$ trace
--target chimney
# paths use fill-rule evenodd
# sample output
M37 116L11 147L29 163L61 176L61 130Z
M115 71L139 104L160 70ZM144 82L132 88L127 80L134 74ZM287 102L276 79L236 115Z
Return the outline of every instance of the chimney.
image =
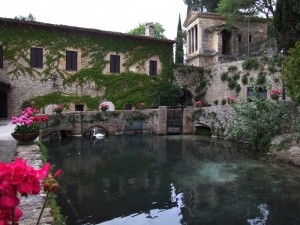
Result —
M148 23L146 23L145 26L145 36L154 37L154 26L152 22Z

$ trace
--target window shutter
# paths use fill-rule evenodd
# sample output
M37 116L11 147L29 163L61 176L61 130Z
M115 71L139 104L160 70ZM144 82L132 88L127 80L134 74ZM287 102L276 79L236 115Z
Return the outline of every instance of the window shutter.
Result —
M72 56L72 70L77 70L77 52L75 51L71 52L73 53Z
M150 60L150 64L149 73L151 75L157 75L157 61Z
M0 46L0 68L3 68L3 46Z
M37 50L36 55L36 67L38 67L42 68L43 66L43 50L44 49L40 48L35 49Z
M114 71L114 59L113 55L110 55L110 72L113 73Z
M116 56L116 67L115 72L119 73L120 71L120 56Z
M31 48L30 51L30 63L31 67L36 67L36 61L35 63L36 56L36 52L34 48Z
M71 62L72 64L71 59L71 52L70 51L66 51L66 70L71 70Z

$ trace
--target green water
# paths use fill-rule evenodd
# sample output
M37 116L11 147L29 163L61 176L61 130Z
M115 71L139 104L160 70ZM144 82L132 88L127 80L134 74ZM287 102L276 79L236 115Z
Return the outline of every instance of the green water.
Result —
M85 224L118 225L175 225L179 224L194 225L237 225L242 224L261 225L270 224L287 225L300 224L300 169L280 163L273 162L266 158L253 153L240 145L228 142L208 139L198 136L163 136L141 135L133 135L110 136L103 140L90 140L83 138L72 138L46 144L49 149L49 161L62 169L58 199L60 205L69 225Z

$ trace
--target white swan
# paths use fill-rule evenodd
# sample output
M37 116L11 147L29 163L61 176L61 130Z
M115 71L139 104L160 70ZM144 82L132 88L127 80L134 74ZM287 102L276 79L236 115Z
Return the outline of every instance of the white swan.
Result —
M98 139L101 139L105 137L105 135L100 133L96 134L96 129L92 129L94 130L93 136Z

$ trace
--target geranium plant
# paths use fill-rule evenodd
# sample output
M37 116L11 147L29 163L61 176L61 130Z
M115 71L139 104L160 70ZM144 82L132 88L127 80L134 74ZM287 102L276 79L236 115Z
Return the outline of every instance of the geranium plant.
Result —
M139 105L140 110L141 109L145 109L146 105L144 102L140 102Z
M101 103L100 105L100 109L103 111L105 111L109 109L109 105L106 103Z
M44 179L43 183L44 189L47 193L44 205L40 213L38 220L36 224L40 224L39 223L49 195L49 193L56 191L58 187L58 183L55 179L60 175L61 171L59 169L55 174L53 178L50 174L50 164L46 163L43 168L36 170L31 166L27 165L26 161L18 157L14 162L6 164L7 163L0 162L0 224L3 225L18 224L19 220L23 214L21 210L17 207L20 203L19 195L23 196L27 196L30 194L36 195L40 193L41 188L40 181Z
M281 92L282 94L281 90L271 90L270 95L271 98L275 100L279 99Z
M235 96L227 96L226 99L228 103L228 104L232 104L237 102L237 97Z
M48 121L48 117L42 115L38 116L35 114L39 113L39 109L38 111L35 107L28 107L26 108L25 108L20 117L13 116L12 119L12 123L17 125L16 126L14 130L15 135L16 134L24 134L37 133L39 132L41 123Z
M52 108L53 112L60 113L64 110L64 105L63 105L55 104L57 105L53 105Z
M202 106L202 101L198 100L195 102L195 106L198 108Z

